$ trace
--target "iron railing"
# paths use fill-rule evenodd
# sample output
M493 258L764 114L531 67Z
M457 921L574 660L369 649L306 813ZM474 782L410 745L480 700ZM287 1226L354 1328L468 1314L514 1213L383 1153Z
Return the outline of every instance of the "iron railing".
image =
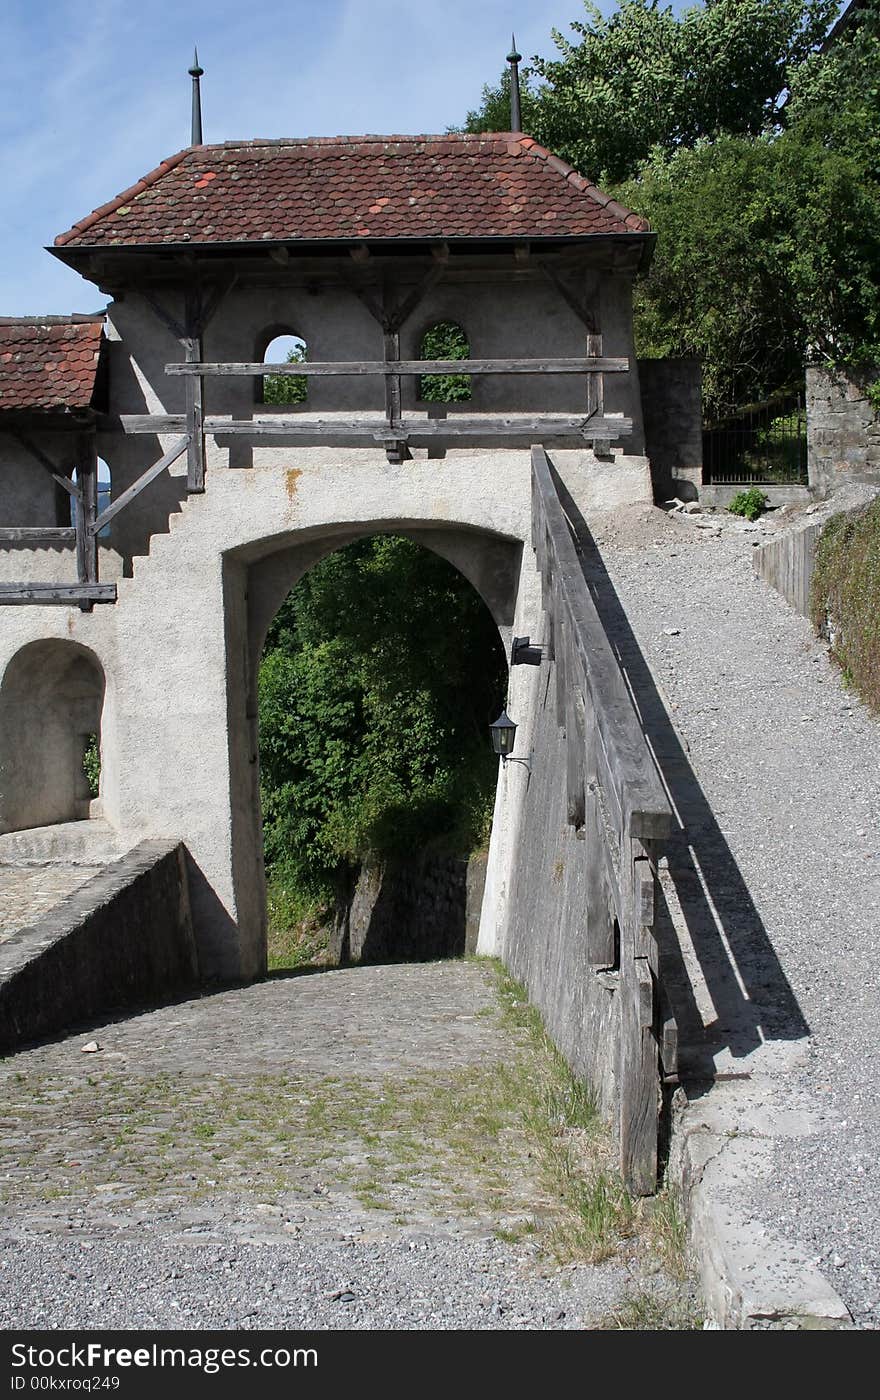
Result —
M767 402L748 406L735 415L703 428L703 480L709 484L764 485L807 484L807 426L804 391L799 390L790 394L776 396Z

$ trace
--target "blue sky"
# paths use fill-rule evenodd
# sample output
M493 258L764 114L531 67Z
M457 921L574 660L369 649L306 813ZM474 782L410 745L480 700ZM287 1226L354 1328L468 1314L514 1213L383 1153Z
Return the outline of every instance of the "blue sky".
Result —
M583 14L579 0L453 0L418 4L411 0L263 0L260 5L233 0L65 0L3 0L0 39L0 315L23 315L100 309L107 298L43 250L55 236L189 142L190 85L187 71L195 42L206 74L202 81L205 140L392 132L441 132L479 103L482 84L498 78L514 27L522 54L553 53L550 31Z

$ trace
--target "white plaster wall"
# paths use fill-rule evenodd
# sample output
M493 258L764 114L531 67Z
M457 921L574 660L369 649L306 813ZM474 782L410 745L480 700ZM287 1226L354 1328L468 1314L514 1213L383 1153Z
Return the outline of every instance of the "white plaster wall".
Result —
M0 608L0 676L19 647L41 636L72 638L94 650L107 679L102 731L102 801L105 818L125 835L181 838L192 856L191 886L204 975L252 975L263 968L265 934L259 830L254 676L266 624L296 576L345 539L384 529L411 533L453 560L494 606L502 631L539 632L530 531L530 453L523 448L420 450L400 466L390 466L379 447L250 445L208 442L207 493L187 499L183 459L115 519L110 544L122 572L117 603L83 614L77 608L25 606ZM518 288L438 287L403 336L402 353L410 354L429 320L451 317L466 326L474 355L582 354L584 328L566 306L533 282ZM313 358L379 358L379 327L351 294L300 291L232 293L205 337L205 358L250 360L260 329L285 324L306 338ZM110 412L181 411L184 383L164 375L164 364L182 358L180 346L133 293L110 310ZM651 498L646 459L619 451L601 460L585 448L551 454L581 510ZM509 865L515 853L524 768L510 764L500 785L481 940L484 949L503 947ZM172 438L115 436L101 435L97 450L110 466L115 496L162 454ZM624 278L615 280L621 292L602 294L606 354L630 354ZM253 413L253 384L227 379L208 384L208 412ZM522 728L517 752L527 749L535 669L518 667L511 680L511 707ZM345 380L317 386L312 395L345 389L347 409L381 405L381 388L370 381ZM548 380L535 408L578 409L583 403L551 397L582 393L582 383ZM538 381L521 377L492 388L510 408L530 407ZM45 577L45 551L22 551L16 561L16 577ZM506 550L524 545L519 585L504 584ZM618 401L621 411L637 416L638 396L629 386ZM182 307L169 292L165 304L178 316ZM475 397L471 410L499 404Z

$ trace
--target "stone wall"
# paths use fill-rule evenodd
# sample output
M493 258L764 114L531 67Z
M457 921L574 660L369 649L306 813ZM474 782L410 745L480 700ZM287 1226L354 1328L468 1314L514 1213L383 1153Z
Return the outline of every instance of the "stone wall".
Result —
M701 363L695 359L639 359L638 366L644 424L646 454L650 460L655 499L660 502L676 496L682 499L696 499L702 479L702 460Z
M423 853L409 861L362 867L348 899L341 907L331 934L331 954L339 963L426 960L459 956L475 952L486 873L487 854L481 851L469 859Z
M821 498L828 497L842 485L855 481L880 484L880 417L869 404L866 394L867 386L878 378L878 371L846 372L811 366L806 372L806 391L809 481L814 494Z
M0 1052L7 1052L22 1042L65 1029L114 1008L166 998L194 987L199 979L189 903L186 852L177 842L146 841L98 874L32 926L15 933L0 946Z

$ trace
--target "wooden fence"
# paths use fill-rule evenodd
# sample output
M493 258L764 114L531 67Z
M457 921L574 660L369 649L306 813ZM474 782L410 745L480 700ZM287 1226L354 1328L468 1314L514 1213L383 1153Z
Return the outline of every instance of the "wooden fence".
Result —
M588 587L550 463L543 447L532 447L532 509L533 543L541 576L547 653L556 668L557 723L565 734L567 820L585 835L588 867L585 925L590 965L617 972L620 1003L620 1033L618 1067L620 1163L624 1179L636 1194L651 1194L656 1188L661 1073L675 1073L677 1036L674 1019L667 1013L660 983L659 949L655 935L656 843L669 835L675 819L618 663Z

